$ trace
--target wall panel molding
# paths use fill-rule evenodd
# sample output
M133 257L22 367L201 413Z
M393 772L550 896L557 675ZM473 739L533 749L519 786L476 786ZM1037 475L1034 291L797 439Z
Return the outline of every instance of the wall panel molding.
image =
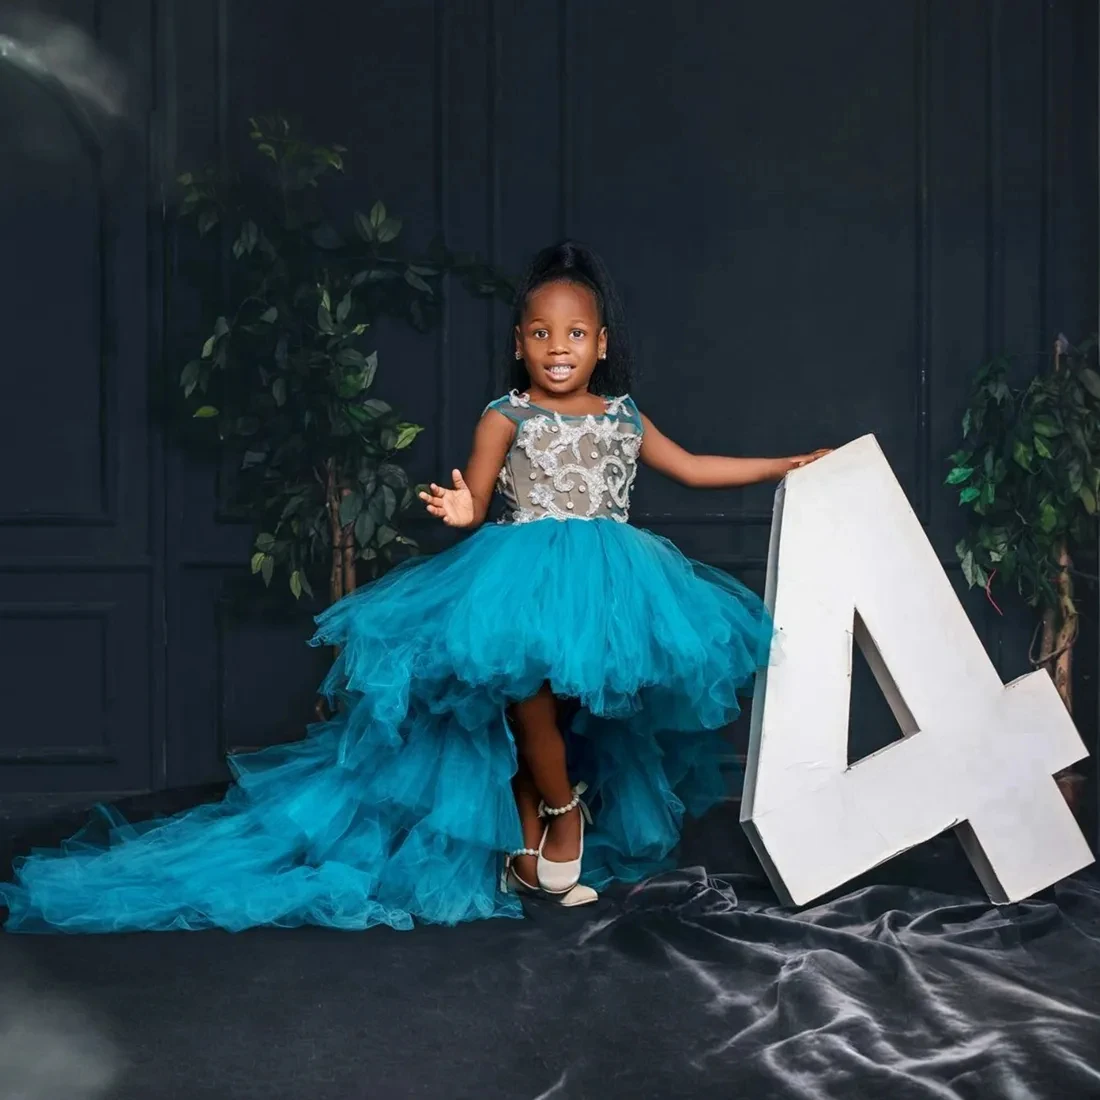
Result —
M83 729L99 732L99 741L84 745L58 746L40 742L21 747L0 749L0 766L46 765L52 766L117 764L118 760L112 744L111 731L117 690L116 675L110 656L117 650L118 641L114 634L113 620L118 606L113 601L0 601L0 624L15 622L49 622L55 632L67 621L92 621L99 626L99 666L98 685L103 708L99 716L89 716ZM48 662L51 655L43 654L42 659ZM27 732L39 733L38 728Z

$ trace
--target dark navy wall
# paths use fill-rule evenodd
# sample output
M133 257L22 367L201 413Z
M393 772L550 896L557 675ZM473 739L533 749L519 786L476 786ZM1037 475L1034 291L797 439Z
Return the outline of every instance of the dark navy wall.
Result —
M97 151L57 102L14 70L0 70L0 319L6 336L0 467L0 807L13 809L219 779L225 751L299 736L324 656L303 646L309 623L239 622L222 597L247 556L248 532L224 515L216 472L178 454L150 419L150 367L165 345L173 359L195 320L176 266L180 242L161 228L176 173L232 153L249 114L277 107L301 114L315 136L350 146L342 202L363 208L382 197L419 240L440 229L450 243L515 271L533 249L569 233L604 251L629 303L640 366L636 397L665 431L693 450L761 454L793 452L875 431L951 573L960 517L941 480L970 370L996 349L1031 351L1096 327L1096 9L1085 0L1058 0L765 5L609 0L405 0L367 4L336 0L51 0L47 8L85 28L130 74L132 122ZM500 392L501 311L454 293L436 334L381 333L379 389L428 430L415 447L413 474L437 478L464 459L471 429L486 400ZM762 585L772 489L700 494L642 475L635 517L695 555ZM1026 669L1027 625L1021 614L999 619L980 595L966 604L1006 679ZM852 722L864 748L881 739L888 712L861 681ZM1094 676L1081 684L1081 725L1094 736ZM1083 656L1095 653L1093 614Z

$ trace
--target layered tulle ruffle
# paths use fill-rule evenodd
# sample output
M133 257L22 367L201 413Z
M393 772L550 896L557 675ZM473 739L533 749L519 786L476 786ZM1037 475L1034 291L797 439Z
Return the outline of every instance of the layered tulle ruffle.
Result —
M572 777L586 780L596 823L586 843L584 881L599 888L614 879L635 881L667 864L685 812L700 813L726 793L720 763L726 745L714 731L738 715L738 697L766 659L772 630L759 599L728 575L685 558L667 540L613 521L544 521L515 526L487 526L446 553L408 563L319 615L315 643L341 649L322 689L338 709L333 720L310 727L304 741L229 758L236 782L222 802L192 808L166 820L133 825L108 806L97 808L96 820L57 850L38 851L17 862L16 882L0 886L0 899L9 906L8 930L85 932L317 924L341 928L410 927L414 920L448 924L485 917L522 915L516 898L498 889L502 854L523 843L510 785L517 758L505 708L549 682L555 694L579 703L566 734Z

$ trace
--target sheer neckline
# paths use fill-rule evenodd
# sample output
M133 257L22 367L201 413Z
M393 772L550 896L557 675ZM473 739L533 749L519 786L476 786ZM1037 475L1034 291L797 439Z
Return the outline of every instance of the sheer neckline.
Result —
M596 417L610 415L618 416L622 410L622 407L629 398L628 394L613 398L603 397L604 409L600 412L592 412L581 414L569 414L539 404L533 401L528 392L512 391L509 397L515 399L514 403L540 411L553 416L559 416L564 419L584 420L590 417Z

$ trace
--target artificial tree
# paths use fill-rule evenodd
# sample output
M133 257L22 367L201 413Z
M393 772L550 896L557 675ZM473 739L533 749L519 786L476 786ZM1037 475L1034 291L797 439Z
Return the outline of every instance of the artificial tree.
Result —
M1044 355L1036 373L1016 382L1013 362L1002 355L978 370L962 423L963 447L950 457L952 467L945 481L959 490L959 503L969 509L973 523L956 548L968 586L983 586L993 605L997 584L1009 584L1038 614L1029 654L1033 666L1047 669L1068 711L1073 712L1073 655L1081 620L1074 594L1075 558L1083 552L1092 555L1097 543L1097 502L1100 495L1100 375L1096 369L1096 342L1093 337L1076 347L1060 334L1049 357ZM1081 778L1071 769L1058 778L1067 799L1075 806Z
M220 242L226 255L224 284L215 287L212 329L178 379L191 421L214 427L218 444L239 458L233 505L256 525L251 570L268 586L276 576L284 577L295 599L313 592L310 577L327 571L331 602L355 589L359 567L372 576L417 547L402 529L400 519L415 497L400 458L423 430L371 393L379 361L369 344L376 321L385 316L402 319L423 333L437 322L443 277L451 273L473 294L510 300L512 285L474 257L453 254L438 240L422 251L403 247L402 222L377 201L367 214L356 212L342 225L325 203L324 185L344 172L344 146L312 144L285 116L250 118L250 157L241 170L228 173L212 168L183 174L181 216L203 238Z

